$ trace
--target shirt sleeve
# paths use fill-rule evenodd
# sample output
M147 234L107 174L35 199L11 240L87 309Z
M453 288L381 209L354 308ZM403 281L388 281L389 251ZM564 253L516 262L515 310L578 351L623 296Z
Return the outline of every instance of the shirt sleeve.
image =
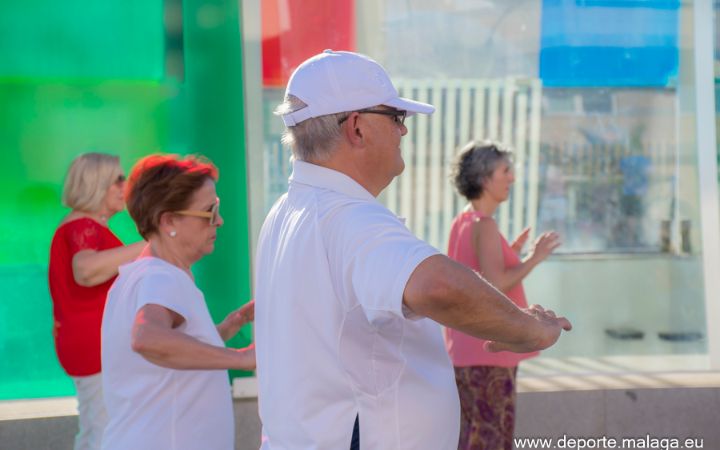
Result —
M68 225L67 241L72 255L80 251L89 249L92 250L97 250L101 248L102 240L99 227L90 220L78 220L73 223Z
M186 284L176 276L168 271L160 270L155 270L143 275L141 279L138 281L136 303L136 313L144 306L148 304L154 304L162 306L179 314L187 320L188 318L189 310L186 299L188 295L183 293L187 288Z
M389 314L410 319L404 310L402 300L406 285L412 273L420 263L429 257L438 254L438 250L413 235L399 218L381 205L364 204L359 206L352 207L337 216L335 227L338 240L333 247L341 250L331 251L331 266L342 267L342 278L345 284L344 289L349 290L363 308L370 322L381 320Z

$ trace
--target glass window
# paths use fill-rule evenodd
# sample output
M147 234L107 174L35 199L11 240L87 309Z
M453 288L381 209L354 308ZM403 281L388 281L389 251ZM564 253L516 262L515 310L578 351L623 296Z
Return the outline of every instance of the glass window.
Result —
M703 368L707 360L697 160L693 66L692 4L660 0L638 2L599 0L577 2L533 1L521 2L452 0L441 3L427 0L391 1L370 0L354 3L354 14L325 20L320 35L334 29L341 36L354 29L344 48L366 53L384 65L402 94L435 104L437 111L432 117L417 116L407 119L409 132L401 144L407 168L380 197L390 208L408 219L408 226L419 236L444 250L450 222L464 204L448 185L449 164L459 147L470 139L496 139L514 148L516 155L516 181L511 199L498 211L498 224L509 239L529 225L535 234L554 229L562 235L563 246L524 281L529 300L562 312L574 322L576 328L533 364L563 371L587 371L587 367L549 364L581 358L607 358L615 362L593 367L600 371L660 369L664 365ZM290 153L278 142L284 126L271 112L282 96L282 84L264 86L262 113L264 121L264 202L266 210L286 188ZM292 20L291 33L309 32L302 20ZM322 50L308 45L299 61ZM263 1L263 15L268 5L280 9L285 2ZM656 355L662 355L660 366L646 363Z

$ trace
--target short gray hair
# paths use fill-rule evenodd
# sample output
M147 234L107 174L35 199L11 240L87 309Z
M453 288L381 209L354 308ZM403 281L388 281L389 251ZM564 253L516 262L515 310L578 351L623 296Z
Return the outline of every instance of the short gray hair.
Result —
M105 196L110 186L118 180L118 176L122 174L119 158L113 155L92 152L80 155L73 160L66 176L62 197L62 201L64 205L74 210L89 212L99 212L104 205Z
M491 141L471 141L463 147L453 163L451 178L453 183L459 194L470 200L479 198L483 191L483 184L485 180L489 179L500 161L513 162L513 153L498 143Z
M348 112L336 113L308 119L287 128L283 134L282 142L291 148L294 157L299 160L306 161L325 161L330 157L341 136L341 126L338 122L348 116ZM284 102L277 107L274 112L277 115L282 115L299 110L307 106L302 100L292 95L287 95Z

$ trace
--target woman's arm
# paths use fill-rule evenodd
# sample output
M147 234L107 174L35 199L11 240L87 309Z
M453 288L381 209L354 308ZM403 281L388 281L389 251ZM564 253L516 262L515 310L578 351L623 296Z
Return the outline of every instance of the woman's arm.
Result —
M492 218L483 218L473 224L473 234L476 253L483 277L496 287L503 292L507 292L519 283L560 244L558 236L554 233L546 233L540 236L536 241L533 249L528 257L516 266L509 268L505 267L501 238L497 225Z
M88 249L79 251L73 256L72 263L73 276L75 280L79 285L87 287L95 286L104 282L117 275L119 266L129 262L138 257L142 250L147 244L144 240L143 241L129 245L100 251Z
M162 306L154 304L147 304L140 309L136 316L132 331L131 344L132 349L153 364L172 369L201 370L225 369L251 370L255 369L255 352L253 344L243 349L233 349L211 345L200 341L175 329L184 322L184 318L179 314Z

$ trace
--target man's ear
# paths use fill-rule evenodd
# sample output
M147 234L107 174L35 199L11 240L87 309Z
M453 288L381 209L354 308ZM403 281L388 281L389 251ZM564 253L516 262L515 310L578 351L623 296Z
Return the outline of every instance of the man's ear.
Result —
M356 112L352 112L343 125L343 132L346 139L354 146L361 145L364 140L364 134L362 130L360 118L360 114Z

